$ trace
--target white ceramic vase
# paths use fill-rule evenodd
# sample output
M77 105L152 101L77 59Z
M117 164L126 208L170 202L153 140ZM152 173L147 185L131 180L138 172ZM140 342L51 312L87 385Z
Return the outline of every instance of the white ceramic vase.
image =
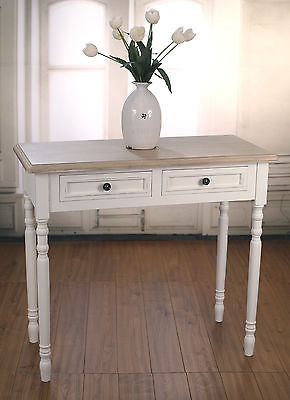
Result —
M122 132L125 144L127 148L136 149L151 149L155 148L160 137L161 123L161 110L158 101L152 92L147 89L150 83L142 82L133 82L137 88L128 96L123 106L122 113Z

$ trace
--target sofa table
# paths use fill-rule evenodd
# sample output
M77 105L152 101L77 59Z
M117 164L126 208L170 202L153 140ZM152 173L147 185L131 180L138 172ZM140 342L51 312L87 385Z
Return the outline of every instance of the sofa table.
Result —
M220 202L219 226L217 246L215 309L215 319L218 323L223 321L228 227L228 210L230 201L252 200L252 224L249 263L246 323L245 328L244 352L246 356L252 356L254 349L261 249L262 209L266 202L269 161L276 161L276 156L235 136L226 136L206 136L161 138L158 147L153 150L127 150L121 140L79 141L64 142L26 143L16 145L14 150L23 167L24 187L26 271L28 306L28 325L29 341L34 343L40 340L40 366L41 380L45 382L51 379L50 311L49 259L48 254L48 222L50 212L62 212L66 211L166 205L211 202Z

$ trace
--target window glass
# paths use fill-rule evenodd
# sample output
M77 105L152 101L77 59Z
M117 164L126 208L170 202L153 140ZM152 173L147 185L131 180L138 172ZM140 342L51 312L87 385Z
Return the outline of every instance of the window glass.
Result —
M49 25L48 39L49 49L49 65L89 65L89 59L83 56L82 50L85 44L89 42L96 43L96 39L98 44L104 47L105 39L105 6L97 1L71 1L67 0L53 4L49 8L49 13L48 17ZM94 60L94 65L104 63L103 57L96 57Z
M107 67L103 57L87 57L81 52L87 42L97 43L101 48L105 48L105 27L106 9L104 4L96 1L65 1L53 3L49 8L48 17L48 103L47 123L48 127L48 140L53 141L99 139L103 139L105 135L105 119L106 115L105 102L107 86Z
M50 98L49 117L49 137L51 141L98 139L102 139L104 130L104 113L105 115L103 96L104 91L105 73L103 70L82 71L59 71L55 70L50 72L49 87Z
M146 9L155 8L160 12L160 21L154 27L153 51L160 52L166 45L170 43L172 33L179 27L183 26L184 30L191 28L197 33L197 37L192 41L183 43L179 45L163 60L162 65L169 77L171 82L173 94L170 94L163 81L154 75L154 83L150 86L150 90L155 94L160 104L162 112L162 127L161 136L184 136L197 134L198 126L198 111L201 93L202 81L202 50L203 13L201 4L191 1L179 1L153 1L146 4Z

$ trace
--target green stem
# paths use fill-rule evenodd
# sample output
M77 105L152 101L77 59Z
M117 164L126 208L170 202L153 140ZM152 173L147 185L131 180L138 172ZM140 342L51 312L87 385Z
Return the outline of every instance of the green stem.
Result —
M155 58L156 59L168 49L174 42L172 41L169 45L164 48Z
M128 52L129 47L127 42L124 37L120 29L118 27L118 31L125 46Z
M149 33L148 34L147 46L147 48L150 41L150 38L152 34L152 23L150 23Z
M113 58L102 53L98 52L99 53L97 54L105 57L118 63L118 61L117 61Z
M160 62L172 51L179 45L177 43L171 50L162 57L159 61Z

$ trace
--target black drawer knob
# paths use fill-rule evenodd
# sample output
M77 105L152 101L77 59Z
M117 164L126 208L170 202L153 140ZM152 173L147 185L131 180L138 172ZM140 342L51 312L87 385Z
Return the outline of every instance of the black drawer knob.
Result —
M103 189L104 191L108 191L111 190L111 184L107 182L103 184Z
M202 180L202 184L205 185L209 185L210 183L210 178L206 177L205 176Z

